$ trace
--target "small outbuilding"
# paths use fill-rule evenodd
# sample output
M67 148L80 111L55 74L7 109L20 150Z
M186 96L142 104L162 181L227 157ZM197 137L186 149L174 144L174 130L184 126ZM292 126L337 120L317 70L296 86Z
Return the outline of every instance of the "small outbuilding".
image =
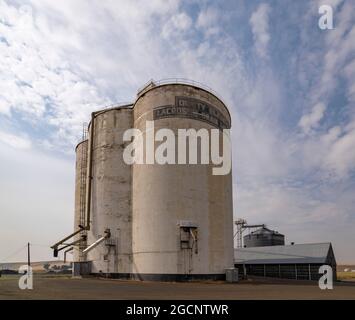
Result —
M319 273L320 266L325 265L331 266L333 271L333 279L336 280L336 261L331 243L312 243L308 244L298 244L271 246L240 248L235 249L234 254L235 267L239 269L245 275L252 275L256 276L304 280L317 280L323 275Z

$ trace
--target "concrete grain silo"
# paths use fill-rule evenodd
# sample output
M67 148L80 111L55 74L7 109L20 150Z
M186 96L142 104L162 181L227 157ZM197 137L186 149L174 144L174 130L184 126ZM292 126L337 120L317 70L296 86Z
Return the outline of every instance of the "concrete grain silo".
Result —
M133 232L133 247L134 273L139 274L142 279L158 279L223 278L225 269L233 266L232 203L232 179L231 174L221 176L213 175L211 165L192 164L144 165L135 164L132 169L133 187L132 198ZM177 134L178 129L193 128L197 130L202 128L211 129L216 127L205 121L186 116L178 116L173 109L183 105L193 109L199 103L215 107L230 124L230 118L227 108L216 96L203 89L189 85L181 84L153 85L140 92L134 106L134 125L146 135L145 128L147 119L153 121L156 132L161 128L170 128ZM160 118L155 117L154 109L162 106L172 113L168 116ZM197 240L193 243L191 233L196 232Z
M88 128L89 134L88 141L77 146L77 176L81 175L78 171L81 167L78 163L84 163L79 150L86 146L86 164L87 176L85 186L86 197L84 203L78 201L80 180L76 180L76 199L74 239L87 235L86 241L81 241L79 246L74 240L73 247L80 253L74 255L74 264L79 263L86 268L73 268L78 273L105 274L111 277L152 280L225 279L225 269L233 267L233 229L232 174L212 175L213 163L183 164L134 163L129 165L123 161L124 150L130 142L124 141L123 134L128 129L138 129L142 134L143 141L147 141L151 129L147 129L147 121L154 125L153 133L163 129L169 129L177 136L180 129L205 130L209 132L213 129L220 133L220 147L223 139L223 129L229 129L232 121L225 105L212 91L194 83L186 83L168 82L151 82L138 92L137 99L133 104L115 107L94 112ZM58 251L64 241L60 241L52 247ZM146 143L142 152L147 159ZM201 150L198 148L197 157L202 158ZM155 142L155 148L159 147L160 142ZM199 147L203 140L196 143ZM179 152L176 142L175 149Z
M105 235L105 231L109 229L110 235L103 243L87 253L86 259L91 262L91 273L100 273L115 274L119 273L126 274L131 273L132 240L131 229L132 216L131 211L131 192L132 188L131 167L124 163L122 156L125 144L122 139L124 131L132 127L132 109L122 107L105 110L96 113L93 119L95 124L93 135L91 135L92 121L89 126L89 146L93 136L93 145L91 159L92 170L91 177L91 196L90 229L88 233L88 245Z

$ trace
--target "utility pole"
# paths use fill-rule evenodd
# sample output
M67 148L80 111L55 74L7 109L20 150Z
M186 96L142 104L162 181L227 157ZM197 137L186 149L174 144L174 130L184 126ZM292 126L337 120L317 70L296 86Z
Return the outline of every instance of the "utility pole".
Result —
M27 249L28 253L28 266L29 268L31 264L30 263L30 244L28 241L27 247L28 251Z

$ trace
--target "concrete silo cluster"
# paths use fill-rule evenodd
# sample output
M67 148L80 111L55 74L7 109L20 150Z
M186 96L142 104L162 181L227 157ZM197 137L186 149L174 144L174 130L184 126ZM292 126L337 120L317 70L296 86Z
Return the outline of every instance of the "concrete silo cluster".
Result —
M74 262L74 274L103 274L111 277L150 280L224 279L226 270L233 267L233 227L232 174L212 175L213 164L127 164L123 159L125 148L131 143L123 139L125 131L133 128L141 131L144 140L150 133L146 126L147 121L154 123L154 129L167 128L178 134L178 129L217 129L221 131L230 128L231 120L230 115L225 105L212 91L194 83L160 82L151 82L138 92L136 101L132 104L104 109L93 113L86 138L76 146L75 223L73 236ZM58 243L54 247L55 251L59 249Z

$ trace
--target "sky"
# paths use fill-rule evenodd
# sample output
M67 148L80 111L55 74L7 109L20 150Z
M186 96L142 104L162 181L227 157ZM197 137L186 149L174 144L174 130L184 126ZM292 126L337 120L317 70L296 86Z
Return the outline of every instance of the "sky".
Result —
M24 247L28 241L32 244L32 257L35 261L52 259L49 246L73 230L75 146L80 139L83 123L89 121L90 112L111 104L134 101L138 89L151 79L184 78L200 81L217 91L227 103L232 117L234 218L244 218L250 223L262 223L286 235L286 243L332 242L338 263L355 263L355 13L355 3L350 0L297 1L289 0L270 1L140 0L100 1L0 0L0 262L26 260ZM320 15L317 10L321 4L332 5L334 29L321 30L318 25Z

